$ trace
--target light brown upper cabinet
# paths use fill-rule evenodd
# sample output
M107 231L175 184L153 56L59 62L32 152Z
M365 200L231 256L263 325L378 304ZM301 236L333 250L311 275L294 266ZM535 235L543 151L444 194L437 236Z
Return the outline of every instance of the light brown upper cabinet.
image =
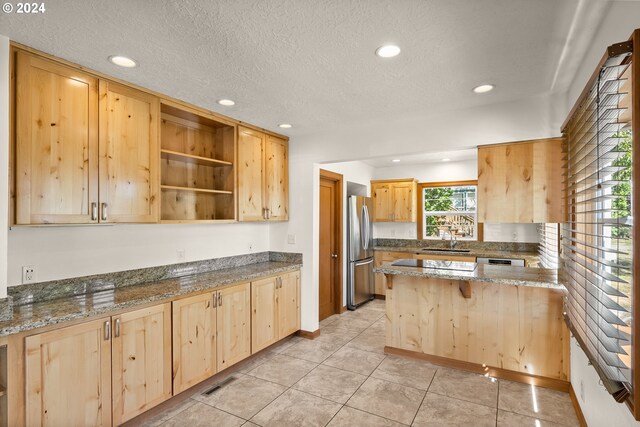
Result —
M15 130L16 150L16 224L65 224L131 222L158 222L158 124L159 104L157 98L140 91L98 79L80 71L18 50L16 57L16 125Z
M252 332L252 352L255 353L284 338L300 329L300 293L299 286L300 272L296 271L278 276L251 282Z
M499 223L559 223L564 221L562 205L562 138L555 138L489 146L478 147L478 222Z
M157 97L125 86L100 80L100 105L99 116L100 130L99 143L100 159L99 164L100 222L150 223L157 222L159 209L158 190L158 169L159 165L158 128L159 102Z
M162 222L184 223L199 223L235 220L235 126L202 111L163 100L161 107L161 183L162 201L161 218Z
M98 80L92 76L24 52L18 52L16 59L16 126L15 130L16 146L16 208L15 223L20 224L41 224L90 223L98 221Z
M238 214L240 221L283 221L288 220L288 144L286 140L251 129L240 126L238 130Z
M374 207L373 222L417 222L417 199L416 195L417 187L417 181L414 179L401 179L399 180L381 180L371 181L371 191Z

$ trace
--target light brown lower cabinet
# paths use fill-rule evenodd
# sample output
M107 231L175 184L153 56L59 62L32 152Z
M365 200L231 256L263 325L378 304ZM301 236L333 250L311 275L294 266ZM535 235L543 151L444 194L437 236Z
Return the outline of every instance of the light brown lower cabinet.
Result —
M49 426L111 426L111 340L109 334L110 317L100 319L31 336L26 338L26 425L30 427Z
M178 300L173 302L173 364L174 394L177 394L206 379L249 356L251 352L250 283L245 283L220 290Z
M166 303L112 317L112 349L113 425L119 425L170 398L172 394L171 367L171 303Z
M216 351L216 309L214 305L217 301L217 293L208 293L173 301L173 362L174 394L177 394L212 376L217 372Z
M300 291L299 286L300 272L296 271L278 276L251 282L252 330L252 351L255 353L300 329Z
M113 425L119 425L171 397L170 304L167 303L123 314L112 318L108 317L32 336L26 338L26 426L111 426L113 413Z

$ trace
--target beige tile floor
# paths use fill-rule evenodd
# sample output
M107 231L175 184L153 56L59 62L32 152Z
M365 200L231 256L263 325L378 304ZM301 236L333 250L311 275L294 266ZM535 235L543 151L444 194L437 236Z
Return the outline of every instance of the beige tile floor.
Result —
M447 426L542 427L579 425L568 394L508 381L492 379L463 371L440 367L418 360L384 354L384 301L375 300L355 311L333 316L321 321L321 336L313 341L293 337L232 369L227 377L233 379L209 395L202 395L203 389L211 387L211 382L195 388L192 396L180 402L165 405L162 412L145 421L143 426L266 426L288 427L299 426Z

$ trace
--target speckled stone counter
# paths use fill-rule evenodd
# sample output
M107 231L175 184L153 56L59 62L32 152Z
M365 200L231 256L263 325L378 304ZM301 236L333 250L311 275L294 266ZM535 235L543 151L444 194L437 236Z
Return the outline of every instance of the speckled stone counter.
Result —
M466 281L472 281L522 286L548 288L562 290L567 290L558 278L558 270L552 269L523 267L501 266L482 264L478 264L475 270L470 272L464 271L398 266L392 266L390 262L381 266L374 268L374 273L383 273L389 275L398 275Z
M47 299L31 303L23 301L19 305L14 303L12 320L0 321L0 336L5 336L65 322L103 315L123 309L134 308L139 305L167 300L192 293L204 291L231 284L249 281L265 276L294 271L301 267L301 256L271 255L267 254L266 258L262 256L256 258L257 262L225 268L220 268L204 272L161 279L154 279L134 285L122 286L121 282L111 282L109 289L97 290L83 294L63 296L56 299ZM44 286L40 286L39 288L44 293ZM128 272L115 273L122 275ZM275 258L279 261L270 261Z
M446 255L481 257L497 258L516 259L524 259L527 266L533 267L537 267L539 262L538 253L534 252L506 251L492 249L478 248L470 248L468 252L459 252L433 251L421 247L403 246L375 246L373 251L403 252L415 254Z

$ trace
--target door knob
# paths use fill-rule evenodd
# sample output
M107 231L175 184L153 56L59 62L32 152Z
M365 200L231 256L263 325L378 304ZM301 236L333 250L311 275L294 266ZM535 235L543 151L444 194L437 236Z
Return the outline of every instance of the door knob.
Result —
M332 254L331 253L331 257L335 259L336 258L338 258L338 254L334 254L336 253Z

